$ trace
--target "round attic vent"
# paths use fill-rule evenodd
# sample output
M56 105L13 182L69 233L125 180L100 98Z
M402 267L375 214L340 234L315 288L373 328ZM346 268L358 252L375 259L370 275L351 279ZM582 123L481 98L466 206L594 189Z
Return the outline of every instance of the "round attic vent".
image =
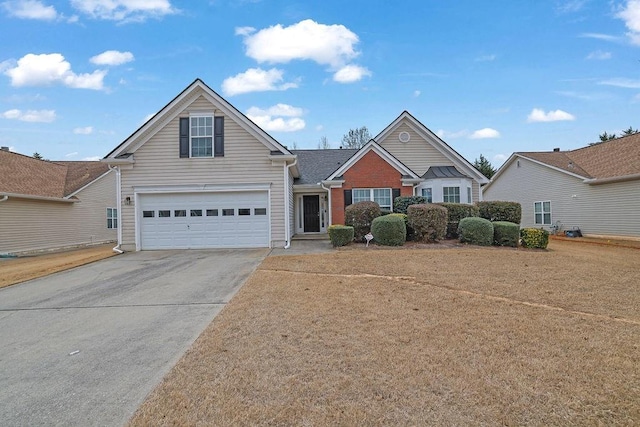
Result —
M399 133L399 141L403 143L406 143L410 141L410 135L408 132L404 131Z

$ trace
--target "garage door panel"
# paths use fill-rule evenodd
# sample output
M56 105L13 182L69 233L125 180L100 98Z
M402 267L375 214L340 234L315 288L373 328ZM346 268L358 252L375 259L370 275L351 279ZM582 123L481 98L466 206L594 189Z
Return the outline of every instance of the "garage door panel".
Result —
M267 215L268 195L267 191L253 192L198 193L140 194L140 208L142 215L139 219L141 248L146 249L251 247L269 247L269 216Z

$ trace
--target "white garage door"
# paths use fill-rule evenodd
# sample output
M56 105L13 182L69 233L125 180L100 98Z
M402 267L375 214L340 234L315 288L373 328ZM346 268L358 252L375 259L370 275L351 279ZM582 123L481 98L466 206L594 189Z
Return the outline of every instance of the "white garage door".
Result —
M268 192L262 191L250 192L190 193L154 194L141 194L139 200L140 206L139 215L141 249L180 249L269 247L269 237Z

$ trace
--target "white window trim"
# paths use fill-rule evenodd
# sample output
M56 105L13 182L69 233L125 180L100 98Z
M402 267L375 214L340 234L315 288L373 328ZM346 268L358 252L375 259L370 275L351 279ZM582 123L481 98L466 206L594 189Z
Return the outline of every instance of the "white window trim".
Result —
M117 208L109 207L106 208L107 224L107 229L118 229L119 223L118 212ZM111 220L111 227L109 227L109 220ZM114 222L115 220L115 226L113 226ZM111 215L109 215L109 214L111 210ZM113 214L115 211L115 217Z
M427 203L433 203L433 188L430 186L426 187L422 187L420 192L421 196L426 198L427 199ZM428 200L428 196L427 196L424 194L426 190L430 190L431 193L430 198L431 196L431 200Z
M534 202L533 207L534 224L536 225L547 226L551 226L553 222L552 218L552 214L551 201L549 200L545 200L543 201L538 201ZM538 223L537 221L536 223L536 204L540 204L541 206L540 214L542 218L542 222ZM544 203L549 203L549 210L548 212L544 211ZM547 223L544 222L544 218L546 213L548 213L549 217L549 222Z
M391 204L389 205L380 205L380 209L389 209L389 211L393 211L393 190L390 188L352 188L352 203L358 203L354 200L355 198L353 192L356 191L369 191L369 197L368 201L374 201L375 203L374 196L374 190L385 190L389 191L389 196ZM364 201L363 199L358 201Z
M443 185L442 189L443 199L442 199L444 203L461 203L461 187L457 185ZM444 198L445 198L444 191L445 188L451 188L456 189L457 187L457 195L458 201L452 201L454 202L449 201L445 201ZM453 196L454 196L455 199L455 193Z
M424 181L417 186L416 185L415 195L422 195L422 189L428 188L432 188L432 203L440 203L444 201L443 188L446 187L460 187L460 203L464 204L468 204L466 201L466 195L464 194L465 188L473 188L473 180L466 178L453 179L451 178L440 178L436 179L429 179Z
M214 148L215 140L215 117L214 112L201 112L197 113L193 113L189 114L189 158L194 159L209 159L215 157L215 146ZM211 118L212 124L211 147L211 156L193 156L192 145L192 141L194 137L191 132L192 127L191 122L192 118Z

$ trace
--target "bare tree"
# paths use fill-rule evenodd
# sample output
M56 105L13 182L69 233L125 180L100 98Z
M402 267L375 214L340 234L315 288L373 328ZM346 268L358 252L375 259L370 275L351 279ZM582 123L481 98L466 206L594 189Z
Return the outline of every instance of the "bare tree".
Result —
M319 141L318 145L318 149L330 149L331 147L331 146L326 136L322 136Z
M355 129L350 129L347 134L344 135L342 139L342 146L345 148L360 148L366 144L371 138L371 136L366 126Z

